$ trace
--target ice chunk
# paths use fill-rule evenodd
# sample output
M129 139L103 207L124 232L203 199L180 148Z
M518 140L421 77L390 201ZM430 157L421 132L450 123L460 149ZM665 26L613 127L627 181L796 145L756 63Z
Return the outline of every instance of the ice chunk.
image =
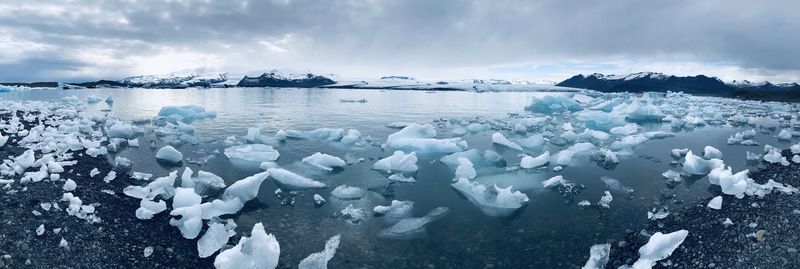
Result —
M437 207L424 216L419 218L405 218L393 225L379 232L378 236L385 238L402 239L408 239L424 234L426 226L445 215L450 211L447 207Z
M706 160L713 159L722 159L723 155L721 151L718 149L711 146L706 146L705 148L704 146L704 151L703 158L708 159Z
M347 222L351 224L358 224L364 221L368 218L367 212L363 209L354 207L351 203L347 207L343 208L340 212L343 219Z
M490 189L483 185L469 180L465 178L461 178L451 185L451 186L475 205L485 214L489 216L509 216L529 201L529 199L527 195L518 191L511 192L512 187L504 188L500 188L495 185Z
M672 149L671 152L671 156L676 159L679 159L684 157L689 151L689 149L688 148L685 148L681 149Z
M721 209L723 200L723 197L721 196L716 196L708 202L707 207L718 210Z
M682 244L685 239L688 235L688 231L684 230L680 230L666 235L659 232L657 232L651 236L647 243L639 249L639 259L631 267L637 269L647 268L651 268L659 261L669 257L680 244Z
M582 268L583 269L604 269L608 263L611 244L598 244L594 245L590 248L590 258Z
M145 247L143 251L143 256L146 258L152 255L154 251L154 248L151 246L147 246L149 247Z
M542 182L542 186L545 188L549 188L554 187L560 185L562 185L566 183L565 179L561 175L557 175L557 176L552 177Z
M608 208L610 207L610 203L613 199L613 197L609 191L604 191L604 194L597 203L600 206L604 208Z
M495 144L501 145L509 148L522 151L523 150L521 146L514 142L507 139L505 136L498 132L495 132L492 136L492 142Z
M534 168L546 165L548 164L550 159L550 155L549 151L545 151L545 152L541 154L536 157L533 157L526 155L521 159L520 166L521 168L528 169Z
M683 165L683 170L687 173L695 175L705 175L715 168L723 166L722 160L716 159L706 160L698 156L696 156L689 150L686 154L685 159Z
M401 173L396 173L387 177L387 179L391 181L396 182L412 183L416 182L414 177L411 176L407 177L405 176Z
M626 194L633 192L634 190L631 188L622 184L619 180L606 176L601 176L600 178L608 188L614 191Z
M790 165L790 164L786 158L786 157L782 156L782 155L779 149L775 148L770 148L768 152L764 154L763 159L768 162L773 164L778 163L779 163L784 166L786 166Z
M155 202L145 199L140 200L140 206L135 212L136 217L139 219L151 219L154 215L164 211L167 209L166 203L162 200Z
M218 190L222 189L226 187L224 180L220 177L212 173L203 171L198 171L197 176L193 176L193 171L188 167L186 167L181 177L181 186L185 188L193 188L197 194L204 195L210 191Z
M791 140L791 139L793 135L793 131L792 131L788 129L782 129L777 136L778 139L781 140Z
M554 113L567 112L571 112L578 111L582 109L579 103L571 98L564 96L557 96L550 95L540 98L532 98L530 105L525 107L525 110L537 113L550 114Z
M36 232L37 236L40 236L44 234L45 230L44 224L41 224L37 227Z
M618 127L614 127L610 129L610 133L616 135L621 135L625 136L630 135L637 133L639 129L639 125L638 125L634 123L630 123L623 126Z
M574 155L584 153L596 147L593 144L588 142L581 142L583 143L578 143L571 146L561 151L554 156L554 163L558 165L571 165Z
M416 164L417 160L416 152L412 152L407 154L401 151L395 151L392 155L382 159L374 163L372 169L385 171L390 174L392 171L407 172L415 172L418 168Z
M33 150L26 150L23 154L15 158L15 164L18 165L24 169L26 169L33 166L36 161Z
M630 111L627 117L627 119L634 121L661 121L666 115L657 107L649 102L645 103L641 102L635 102L626 108L627 111Z
M224 154L228 157L232 164L238 168L248 170L255 170L264 162L273 162L278 159L281 154L271 146L260 144L247 144L245 145L241 145L229 147L224 150Z
M280 188L288 190L297 190L318 189L325 188L327 185L321 182L310 179L303 176L298 175L290 171L284 169L278 168L271 168L267 170L270 177L274 179L276 183Z
M516 143L524 148L528 149L537 150L541 149L543 146L545 141L544 137L540 134L535 134L525 138L516 140Z
M324 251L313 253L308 256L301 261L298 266L299 269L326 269L328 261L334 256L339 245L340 241L340 235L336 235L327 240Z
M612 128L626 125L625 118L624 116L618 114L605 112L596 110L589 110L576 113L576 119L584 123L587 128L598 130L608 131Z
M67 180L62 187L64 191L70 192L76 189L77 185L76 182L71 179L67 179Z
M207 112L203 107L195 105L189 105L185 106L166 106L161 108L157 116L169 118L176 120L185 122L189 122L200 119L207 118L215 117L217 113L211 112Z
M100 102L102 100L101 98L94 95L91 95L86 98L86 102L89 104L94 104Z
M315 205L319 206L323 205L327 202L322 196L318 194L314 194L313 198L314 200Z
M212 223L206 231L204 235L197 241L197 245L198 253L200 258L204 258L208 257L212 255L224 246L228 241L231 236L225 228L225 225L221 223Z
M170 221L170 224L178 227L184 237L188 239L193 239L198 236L202 228L202 209L201 205L202 199L192 188L176 188L176 192L172 204L173 209L170 213L170 215L175 216L181 215L181 219L174 219Z
M467 143L460 138L440 139L436 139L436 132L434 126L430 124L423 125L412 123L401 130L388 136L385 145L394 149L411 151L423 153L451 153L461 151L467 149Z
M344 185L340 185L333 189L331 193L332 196L342 200L356 200L360 199L366 195L366 191L362 188L352 186Z
M346 165L345 161L337 157L318 152L301 160L303 162L313 166L327 171L331 171L335 167L342 167Z
M224 200L230 200L237 199L242 204L255 198L257 195L261 185L266 178L270 175L270 172L262 172L257 174L256 174L237 181L232 184L227 188L226 188L221 197Z
M472 162L468 159L463 157L459 157L458 160L459 164L455 172L455 178L461 178L474 179L477 175L477 173Z
M1 133L0 135L0 147L3 147L7 142L9 138L9 136L3 136Z
M389 206L383 206L379 205L374 207L373 211L374 213L384 215L390 218L395 218L397 219L407 217L411 214L414 204L412 201L403 201L393 200Z
M170 163L175 164L179 163L181 162L183 158L183 154L174 148L174 147L168 145L159 149L156 154L156 159Z
M256 223L253 228L250 237L242 237L235 246L220 253L215 259L214 264L215 268L220 269L239 269L243 268L254 269L273 269L277 267L280 254L280 247L278 242L272 234L267 234L264 230L262 223Z

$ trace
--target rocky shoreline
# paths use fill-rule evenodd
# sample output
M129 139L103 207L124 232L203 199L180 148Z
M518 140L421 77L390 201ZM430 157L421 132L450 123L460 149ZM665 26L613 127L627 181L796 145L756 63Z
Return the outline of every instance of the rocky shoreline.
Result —
M107 184L102 177L114 168L104 155L93 157L85 154L85 149L74 153L75 165L67 167L60 178L74 180L78 187L71 192L82 200L84 205L93 205L101 222L93 223L67 214L64 210L69 203L60 200L66 191L62 188L64 181L43 181L8 185L0 195L0 244L0 268L213 268L214 256L202 259L198 258L196 240L188 240L182 237L178 229L167 224L170 218L169 214L158 214L148 220L137 219L134 213L139 206L139 200L124 195L121 190L135 181L126 171L117 171L117 177ZM7 157L21 155L26 149L17 144L19 138L12 137L5 146L0 147L0 155ZM93 177L88 176L94 167L100 171L100 175ZM44 234L37 235L37 228L44 224ZM145 258L145 249L152 249L152 254ZM44 203L51 203L49 210L45 209ZM9 113L0 116L8 120Z
M668 258L656 264L653 268L800 268L800 256L798 252L800 245L800 236L797 232L800 228L800 199L794 194L790 195L774 192L763 197L750 196L740 199L722 193L719 186L713 185L709 189L712 194L708 199L702 199L696 205L679 212L673 212L664 219L650 222L638 231L628 230L623 240L611 242L610 258L606 268L616 268L625 264L631 264L638 258L638 249L645 244L652 233L659 232L667 233L683 229L690 231L688 237ZM750 173L750 177L760 184L772 180L794 186L800 186L800 164L793 164L786 166L765 163L763 169ZM707 208L706 203L715 195L723 195L724 199L723 207L718 210ZM792 155L788 150L783 152L784 156L791 159ZM723 224L729 218L733 223Z

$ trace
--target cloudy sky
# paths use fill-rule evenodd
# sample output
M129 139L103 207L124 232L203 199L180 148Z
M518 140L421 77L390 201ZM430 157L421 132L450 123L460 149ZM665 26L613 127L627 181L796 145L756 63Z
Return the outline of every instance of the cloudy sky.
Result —
M709 74L727 80L740 79L800 82L800 1L679 0L673 1L617 0L613 1L515 0L330 0L240 0L212 1L170 0L72 1L2 0L0 4L0 81L117 79L132 75L201 71L253 74L272 68L337 74L344 78L370 78L385 75L408 75L423 79L494 78L538 80L560 80L578 73L622 73L653 71L682 75Z

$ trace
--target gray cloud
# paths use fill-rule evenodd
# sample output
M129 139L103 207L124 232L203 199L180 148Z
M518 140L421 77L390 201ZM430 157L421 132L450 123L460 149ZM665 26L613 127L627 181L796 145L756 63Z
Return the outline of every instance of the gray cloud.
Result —
M118 1L91 0L83 1L48 1L8 0L0 4L0 80L25 79L75 79L119 77L136 73L175 71L182 68L202 67L236 72L277 67L315 70L351 75L375 75L391 72L401 72L419 76L465 75L494 66L515 65L617 63L646 67L653 62L706 65L713 72L715 66L733 66L757 76L797 80L800 68L800 18L798 1L593 1L452 0L322 1L303 0L247 1L138 0Z

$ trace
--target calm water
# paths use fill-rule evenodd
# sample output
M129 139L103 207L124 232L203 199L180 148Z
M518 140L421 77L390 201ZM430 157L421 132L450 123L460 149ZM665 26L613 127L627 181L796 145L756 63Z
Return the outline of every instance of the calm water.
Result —
M625 229L635 229L646 221L647 211L660 203L674 211L709 197L707 180L688 181L672 189L666 188L661 174L670 168L670 149L687 147L698 153L708 144L718 148L725 154L725 162L736 170L747 169L744 151L761 152L761 147L728 146L724 139L742 129L707 126L688 132L679 132L676 137L651 141L637 147L635 155L621 158L621 163L612 170L603 169L591 163L570 167L559 173L548 171L533 172L517 171L513 182L484 177L481 182L496 182L500 185L512 184L530 197L532 201L517 214L506 218L487 217L450 187L453 172L437 160L439 156L425 156L417 163L420 167L414 184L389 184L384 175L370 169L373 161L391 154L376 147L354 150L314 140L291 140L276 146L281 155L279 165L298 173L296 162L318 151L338 156L351 152L368 161L346 167L343 171L311 177L330 185L330 189L302 192L296 196L294 205L284 205L274 194L276 187L270 180L262 185L257 202L248 203L243 213L235 217L239 232L248 232L254 223L263 222L268 232L275 234L281 245L281 265L292 268L308 254L322 250L326 239L336 234L343 234L339 250L329 264L333 268L481 268L488 267L519 268L575 268L585 263L590 245L621 239ZM531 97L565 93L489 93L351 90L230 88L201 90L195 89L108 89L60 91L40 90L0 93L0 98L24 100L58 100L67 96L76 96L83 100L88 96L114 97L115 103L84 104L92 114L109 110L117 117L128 120L151 118L165 105L199 105L217 113L218 117L194 122L197 136L211 141L198 145L183 145L179 148L189 159L215 156L203 165L185 164L191 167L216 173L230 183L256 172L234 169L224 155L212 153L225 148L221 142L227 136L245 136L248 127L261 127L264 135L283 129L309 130L322 127L354 128L380 142L397 130L384 127L387 123L398 121L429 123L436 119L465 118L505 119L511 113L523 113ZM414 216L422 216L435 207L444 206L450 209L449 214L429 226L427 236L411 240L376 238L378 231L389 226L381 217L371 217L362 224L350 224L333 216L342 205L331 202L320 208L314 208L312 196L315 192L328 199L331 188L341 184L363 187L370 190L369 198L359 204L369 209L376 205L386 205L393 199L415 201ZM636 190L630 195L615 193L609 210L583 209L573 203L566 203L559 193L541 188L541 181L558 174L587 188L574 199L596 202L607 188L600 180L600 176L611 176ZM133 171L149 172L161 176L176 168L162 167L155 162L154 151L148 145L153 139L158 147L164 145L149 133L140 138L141 148L128 148L118 154L134 161ZM494 130L464 136L471 148L498 150L510 164L519 163L518 152L493 146L489 137ZM773 135L758 135L757 142L786 148L791 143L778 141ZM662 194L676 194L681 203L661 200ZM340 99L367 99L367 103L344 103ZM669 126L645 126L643 130L669 130Z

